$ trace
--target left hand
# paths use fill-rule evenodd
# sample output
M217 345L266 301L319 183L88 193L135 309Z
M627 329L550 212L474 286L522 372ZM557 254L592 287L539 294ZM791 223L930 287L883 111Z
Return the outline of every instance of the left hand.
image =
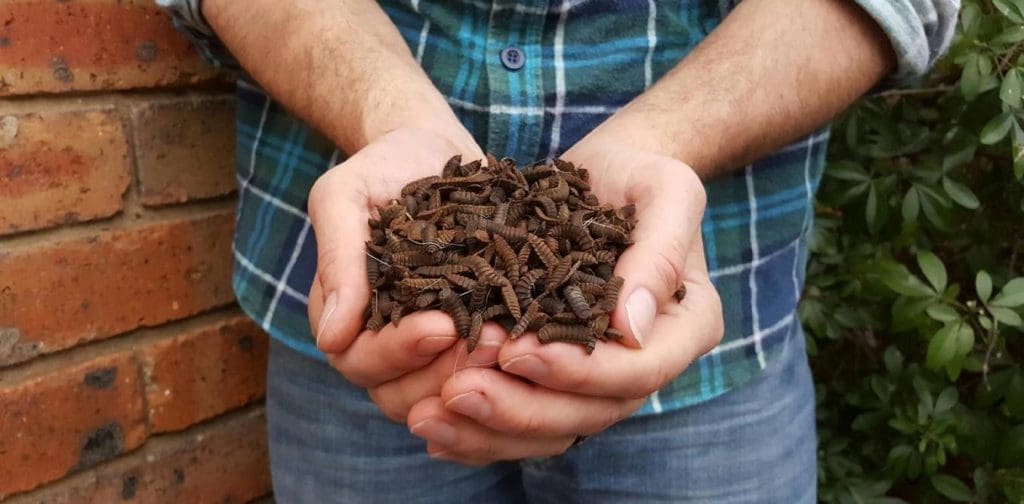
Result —
M478 466L496 461L558 455L570 447L577 436L598 433L635 412L648 396L678 376L695 359L711 350L721 340L724 328L720 300L709 278L700 231L706 197L701 181L689 166L675 159L639 149L625 147L614 139L601 138L598 129L562 157L589 170L592 189L602 202L618 206L636 203L638 223L633 234L634 244L620 257L614 273L626 279L618 305L612 315L612 325L626 334L621 344L600 343L589 357L580 346L556 343L543 345L530 335L505 344L498 355L502 370L475 368L458 371L444 384L439 397L428 397L414 405L407 420L412 433L427 440L430 456ZM673 296L682 284L687 290L681 303Z

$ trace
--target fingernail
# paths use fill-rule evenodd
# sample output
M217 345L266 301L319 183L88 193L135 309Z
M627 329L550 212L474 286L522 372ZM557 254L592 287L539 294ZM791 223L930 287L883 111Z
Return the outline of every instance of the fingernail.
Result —
M486 367L491 366L497 363L497 359L498 351L502 345L498 342L488 341L480 341L475 349L472 353L468 353L466 361L463 367Z
M475 391L471 391L459 395L453 398L446 403L446 408L480 421L486 420L491 413L491 406L482 393Z
M625 306L628 322L631 330L638 341L642 345L644 335L650 331L653 325L656 314L657 306L656 301L652 293L647 289L643 287L639 287L630 295Z
M411 433L426 440L448 446L455 444L456 434L454 427L441 420L430 418L419 422L410 428Z
M431 458L439 460L451 460L451 455L449 451L437 451L439 452L427 453Z
M331 292L326 299L323 308L323 312L320 319L316 336L317 343L318 342L336 308L336 300L337 296L335 292Z
M417 343L416 348L417 353L424 356L433 356L450 347L458 339L453 336L430 336L422 339Z
M513 358L505 362L502 366L503 370L523 377L536 379L545 376L548 372L548 365L532 353Z

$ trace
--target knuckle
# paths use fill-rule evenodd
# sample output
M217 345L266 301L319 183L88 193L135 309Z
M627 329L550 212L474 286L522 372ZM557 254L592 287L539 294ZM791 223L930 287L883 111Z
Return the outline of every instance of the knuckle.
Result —
M656 251L652 257L652 264L658 279L666 286L673 290L678 287L684 277L683 269L684 253L681 246L678 242L673 241L668 245L666 249Z

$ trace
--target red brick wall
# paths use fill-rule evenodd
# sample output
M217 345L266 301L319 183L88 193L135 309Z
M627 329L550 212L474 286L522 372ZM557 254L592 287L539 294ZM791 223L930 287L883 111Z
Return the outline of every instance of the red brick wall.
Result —
M246 502L269 494L263 406L267 337L235 307L230 281L234 194L234 125L230 78L205 66L150 0L1 0L0 5L0 502Z

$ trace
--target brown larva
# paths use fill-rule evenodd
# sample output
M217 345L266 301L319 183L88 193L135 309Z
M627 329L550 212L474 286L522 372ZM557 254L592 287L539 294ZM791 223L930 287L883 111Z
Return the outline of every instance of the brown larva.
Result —
M574 285L570 285L563 288L563 293L569 305L577 317L582 320L586 320L590 319L592 315L591 308L588 303L579 287Z
M602 306L606 312L610 312L614 310L618 301L618 297L624 282L623 278L618 276L614 276L604 284L604 296L602 300Z
M471 323L469 312L459 297L459 296L449 289L445 289L440 292L440 299L443 310L451 316L454 322L457 334L462 338L468 337Z
M479 341L482 330L483 317L481 312L476 311L471 315L470 324L467 337L467 352L471 353L474 351Z

